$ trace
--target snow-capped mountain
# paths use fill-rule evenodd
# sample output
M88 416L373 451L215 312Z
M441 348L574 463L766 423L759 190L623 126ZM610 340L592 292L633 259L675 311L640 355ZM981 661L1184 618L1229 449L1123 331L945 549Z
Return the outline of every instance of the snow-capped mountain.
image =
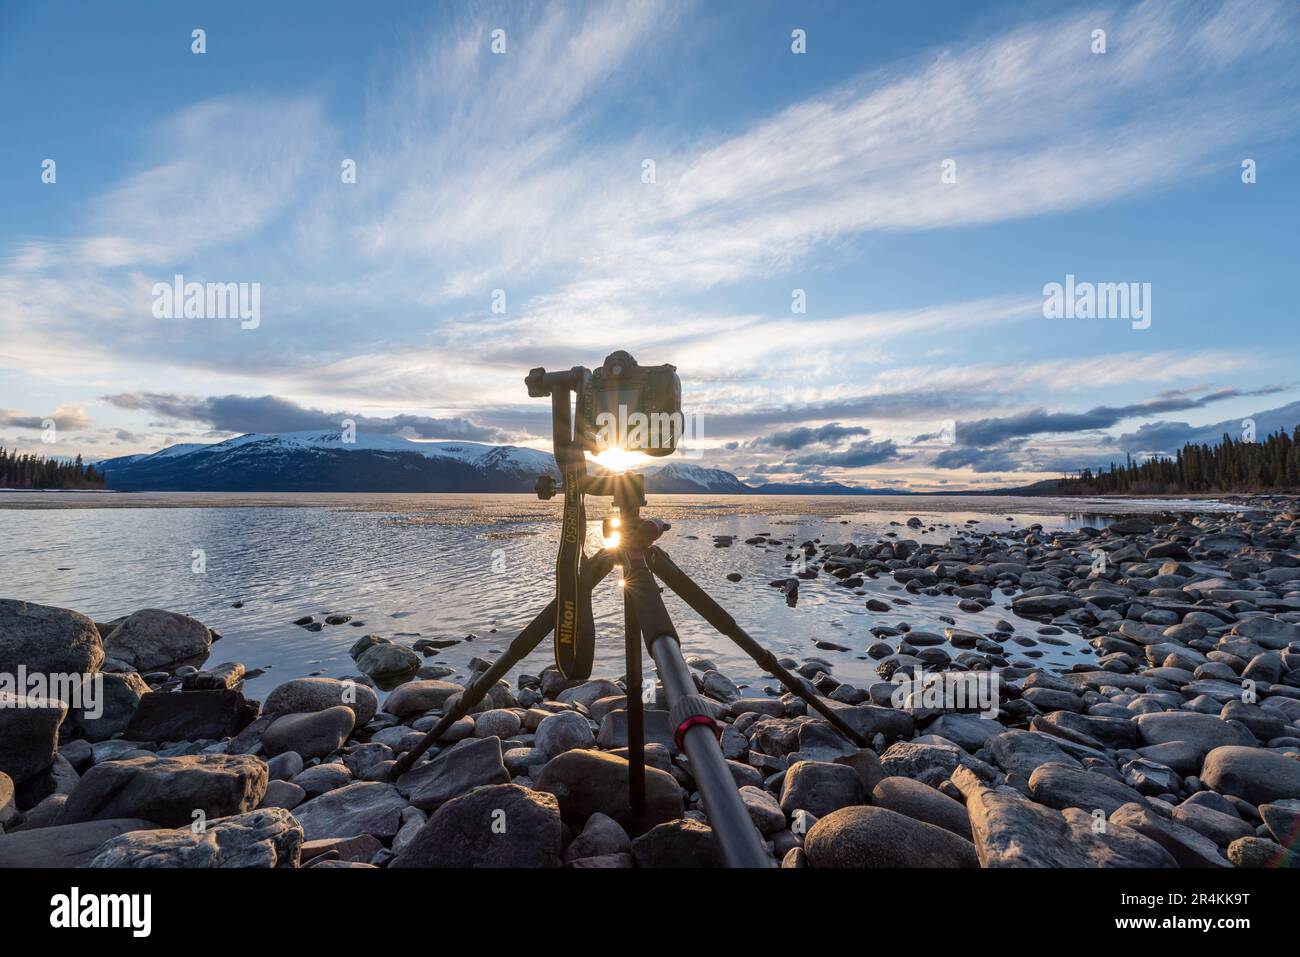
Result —
M149 455L134 455L105 460L98 464L110 488L128 490L231 491L529 491L540 473L557 474L551 454L528 448L453 441L419 442L397 436L359 434L349 443L339 431L312 431L276 434L246 434L219 443L175 445Z
M540 473L559 478L553 457L547 450L451 441L414 441L397 436L359 433L349 443L340 432L327 430L271 434L251 433L213 444L177 444L153 453L122 456L95 463L111 489L173 491L531 492ZM650 494L876 494L880 492L829 483L811 485L749 486L727 471L679 461L640 468Z
M650 466L638 470L645 478L647 492L662 493L745 494L753 490L731 473L723 470L706 468L685 462L672 462L659 466Z

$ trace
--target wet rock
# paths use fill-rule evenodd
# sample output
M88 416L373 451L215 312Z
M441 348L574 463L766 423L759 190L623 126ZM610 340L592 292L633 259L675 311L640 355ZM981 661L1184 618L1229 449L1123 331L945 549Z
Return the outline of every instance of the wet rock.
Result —
M407 802L393 785L380 782L356 782L313 798L295 809L293 813L302 826L306 840L353 837L361 835L370 835L382 840L394 837L399 829L401 811L407 806Z
M1247 836L1253 833L1253 828L1240 817L1230 803L1225 802L1225 807L1213 807L1188 800L1176 807L1172 815L1173 819L1205 836L1220 846L1225 847L1238 837Z
M341 763L331 762L307 768L292 778L291 782L303 788L308 798L313 798L351 783L352 775L348 768Z
M1254 738L1242 728L1221 720L1218 716L1178 711L1141 714L1136 720L1140 741L1146 745L1158 744L1174 741L1182 741L1194 745L1204 754L1219 746L1230 745L1255 745Z
M606 815L598 812L589 818L581 833L574 839L564 851L563 859L567 862L588 858L630 853L631 839L618 823Z
M63 702L0 691L0 771L6 774L17 784L50 767L56 753L59 730L67 714L67 709Z
M259 758L243 755L201 754L170 757L137 757L96 764L80 779L57 818L58 824L126 817L144 818L164 827L190 826L195 810L202 810L209 819L231 816L255 809L261 801L267 785L267 765Z
M308 799L306 793L302 787L284 780L273 780L269 782L260 807L265 808L279 808L291 810Z
M1036 804L1012 789L983 787L967 769L958 769L953 780L965 795L977 852L982 867L1164 867L1175 865L1174 859L1157 843L1126 827L1108 824L1105 834L1096 833L1094 816L1077 809L1058 811Z
M133 831L110 839L95 854L87 866L94 868L203 868L297 867L304 832L289 811L279 808L267 808L210 822L202 834L197 834L190 828Z
M440 753L432 760L419 765L401 775L397 782L398 789L415 806L428 811L479 786L508 784L511 776L504 765L500 738L467 738Z
M477 715L475 719L475 736L480 737L489 737L494 736L504 740L518 733L521 726L520 718L512 711L505 709L493 709Z
M159 609L143 609L128 616L104 638L103 645L107 655L125 662L139 671L170 668L179 664L201 660L209 653L213 637L211 630L197 620L181 614Z
M392 678L415 673L422 663L422 656L411 648L385 640L370 646L355 658L357 667L362 673L374 678Z
M0 599L0 673L16 674L21 665L30 673L91 675L99 670L105 656L100 634L92 620L71 610L10 599Z
M215 690L225 690L236 689L242 682L246 673L245 665L240 662L225 662L212 668L194 672L183 677L181 687L188 691Z
M402 717L422 714L431 710L444 708L448 699L463 692L465 688L459 684L433 679L412 681L402 685L389 694L384 706L386 712Z
M1236 796L1256 805L1291 798L1300 798L1300 761L1290 759L1277 752L1257 747L1221 746L1207 753L1200 777L1206 786L1221 794Z
M1258 810L1268 830L1278 842L1292 849L1300 849L1300 800L1287 800L1279 802L1261 805Z
M1099 808L1109 815L1128 803L1144 804L1142 796L1137 790L1100 772L1093 772L1060 764L1046 763L1035 769L1029 777L1029 786L1032 798L1040 804L1060 810L1070 807L1078 808L1089 812Z
M786 817L776 799L768 792L759 787L750 785L739 788L739 794L755 826L765 836L784 829L786 825Z
M1300 854L1295 853L1268 839L1254 836L1239 838L1228 847L1227 855L1232 864L1240 868L1295 869L1300 868Z
M536 780L537 789L555 794L564 820L572 826L581 826L596 812L604 813L615 820L631 833L641 833L628 808L628 762L620 757L591 750L570 750L552 759L537 773ZM652 767L646 767L646 814L641 829L682 816L684 793L671 774Z
M974 868L980 865L972 843L946 829L911 818L882 807L860 806L837 810L822 818L809 830L803 847L813 868L872 868L953 867Z
M871 803L875 806L882 807L918 821L942 828L968 841L972 840L969 818L963 805L935 788L907 777L891 776L881 780L871 793Z
M595 740L587 718L575 711L564 711L552 715L544 719L538 724L535 734L534 747L542 752L548 759L570 750L591 748Z
M288 752L295 752L306 759L327 757L343 746L353 728L356 715L348 706L340 705L315 712L288 714L278 717L263 734L262 743L264 752L272 757Z
M705 868L722 867L725 863L711 828L695 820L683 819L659 824L632 841L632 857L637 867Z
M588 709L600 698L623 694L623 689L613 682L606 679L593 679L570 688L560 691L555 699L566 704L579 704Z
M124 673L101 673L102 689L102 701L99 716L92 718L82 713L74 713L73 718L85 739L93 742L104 741L124 731L135 714L141 700L146 695L151 693L149 686L137 672L129 671Z
M211 690L188 692L155 692L142 696L135 712L125 730L126 737L133 740L158 742L225 738L235 736L257 717L259 703L245 697L241 692L229 690Z
M273 716L295 713L315 712L342 705L351 708L356 716L356 727L363 726L373 718L378 709L378 696L374 690L362 682L323 677L296 678L278 686L269 694L263 705L263 714Z
M1042 764L1055 763L1073 767L1080 767L1079 762L1064 751L1049 736L1035 732L1011 730L993 737L989 744L991 754L997 765L1008 774L1018 773L1027 778Z
M122 833L155 828L155 822L137 818L116 818L49 826L37 829L0 834L0 869L23 868L72 868L85 866L100 846Z
M801 810L822 817L847 805L861 804L865 798L863 783L854 769L845 765L814 761L800 761L791 766L784 777L779 806L787 816Z
M434 813L389 866L394 867L475 867L542 868L559 866L562 841L562 827L558 803L553 795L509 784L483 786L445 803Z
M1180 866L1198 868L1229 867L1229 863L1219 851L1215 843L1196 831L1170 819L1158 815L1143 804L1128 803L1115 810L1110 817L1110 822L1139 832L1162 846Z

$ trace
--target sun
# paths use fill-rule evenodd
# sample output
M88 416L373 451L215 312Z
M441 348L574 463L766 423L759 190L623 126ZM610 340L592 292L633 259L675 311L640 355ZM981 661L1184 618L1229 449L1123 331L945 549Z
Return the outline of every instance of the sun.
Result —
M609 447L593 457L594 461L610 472L615 473L621 473L629 471L644 462L647 457L642 452L630 451L617 447Z

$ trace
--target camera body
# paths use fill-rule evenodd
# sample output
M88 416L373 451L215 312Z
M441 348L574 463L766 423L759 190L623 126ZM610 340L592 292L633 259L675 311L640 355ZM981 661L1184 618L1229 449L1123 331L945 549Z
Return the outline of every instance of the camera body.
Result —
M684 431L684 420L681 408L681 384L674 365L640 366L628 352L617 351L608 355L600 368L582 378L576 389L576 439L587 451L598 452L614 447L658 457L672 454Z

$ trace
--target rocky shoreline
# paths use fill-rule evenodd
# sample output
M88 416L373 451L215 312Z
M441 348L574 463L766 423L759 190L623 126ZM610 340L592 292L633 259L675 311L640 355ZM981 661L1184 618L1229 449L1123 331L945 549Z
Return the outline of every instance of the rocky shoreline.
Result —
M762 542L785 551L790 574L773 582L789 600L802 582L827 575L863 595L865 581L887 582L897 592L951 597L952 615L941 634L900 625L820 644L824 656L785 663L873 745L865 750L848 743L793 694L751 697L703 657L689 660L701 692L716 704L722 747L752 821L781 867L1300 867L1300 503L1268 496L1235 513L1123 519L1103 529L958 531L945 544L921 544L900 532L859 542ZM357 676L296 678L279 685L261 703L243 695L244 664L202 667L219 635L192 618L151 608L102 624L71 610L0 600L0 867L615 867L714 866L721 863L687 759L677 750L661 690L647 712L647 812L634 820L626 805L626 698L617 677L567 683L552 669L500 684L412 769L393 780L393 765L464 691L414 646L367 634L352 647ZM28 692L19 675L53 684L69 674L98 682L98 706ZM1011 598L1011 615L985 634L959 627L960 615L992 606L995 594ZM1061 672L1042 666L1036 647L1085 640L1086 659ZM878 680L853 687L833 677L837 655L875 659ZM951 696L952 689L981 682L995 691L990 708ZM895 610L875 590L864 601L874 613ZM938 673L945 693L936 699L919 677Z

